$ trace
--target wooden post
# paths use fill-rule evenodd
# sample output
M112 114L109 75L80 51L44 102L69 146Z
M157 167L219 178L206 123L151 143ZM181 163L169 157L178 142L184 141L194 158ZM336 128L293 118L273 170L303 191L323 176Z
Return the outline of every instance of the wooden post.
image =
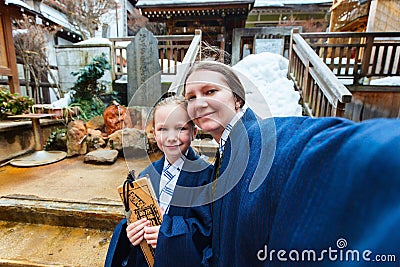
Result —
M14 44L14 40L12 34L12 24L9 10L3 1L1 5L0 18L0 75L8 76L8 82L10 89L11 93L21 93L19 83L18 74Z
M227 36L226 35L225 23L224 23L221 28L221 33L222 37L220 41L220 50L223 51L220 56L220 58L221 62L225 62L225 50L226 52L225 44L225 40Z
M342 117L345 118L346 105L347 103L339 101L337 103L337 107L335 111L334 112L336 113L331 115L338 117Z
M303 77L304 79L303 89L301 90L302 92L303 98L308 104L310 100L310 98L311 78L310 77L310 61L307 61L304 71Z
M333 0L333 2L332 6L330 10L331 11L330 22L329 32L335 32L335 25L337 21L338 12L336 11L337 7L341 4L342 0Z
M197 55L199 55L199 61L203 60L202 59L201 42L202 44L202 31L199 29L195 29L195 36L198 36L197 41L198 39L198 44L197 42L198 48Z
M366 36L366 46L363 55L361 64L361 71L359 79L364 77L368 74L368 70L373 47L374 41L374 36Z
M295 28L291 30L290 42L289 51L289 62L288 77L290 80L290 75L293 70L293 65L295 61L294 62L293 55L294 51L293 50L294 41L293 40L293 35L295 34L299 34L299 29L297 28Z

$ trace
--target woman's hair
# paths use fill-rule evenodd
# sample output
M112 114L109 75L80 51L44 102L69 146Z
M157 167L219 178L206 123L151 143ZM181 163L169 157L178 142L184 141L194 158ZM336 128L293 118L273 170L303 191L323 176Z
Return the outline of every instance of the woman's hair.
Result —
M155 106L153 110L153 126L154 124L154 119L156 111L162 106L171 105L181 106L186 112L187 110L188 103L187 100L182 96L171 96L160 100ZM190 120L189 123L190 124L194 126L194 124L192 120Z
M189 70L186 76L184 85L184 89L183 93L185 94L186 82L189 76L193 73L200 70L204 70L216 72L222 74L227 84L232 91L234 95L240 102L240 107L243 107L245 100L245 91L243 86L240 80L231 67L222 63L214 61L201 61L195 63Z

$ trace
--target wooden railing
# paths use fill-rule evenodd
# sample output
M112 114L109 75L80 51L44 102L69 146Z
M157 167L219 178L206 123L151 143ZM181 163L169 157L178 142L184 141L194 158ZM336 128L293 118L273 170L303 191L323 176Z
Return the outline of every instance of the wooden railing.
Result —
M372 78L380 78L390 76L400 76L400 32L384 32L366 33L367 32L358 33L350 32L344 33L301 33L302 37L316 53L336 76L341 79L347 79L346 84L360 85L367 82Z
M37 104L46 103L50 103L51 98L50 94L50 90L53 90L55 95L60 95L60 84L54 82L58 82L51 78L57 76L56 72L58 72L58 67L53 65L49 65L49 70L41 75L42 79L38 85L38 90L39 91L35 92L35 84L33 80L28 80L28 81L24 78L19 78L19 88L18 93L35 99ZM24 65L22 60L20 57L16 57L17 62L17 66L24 70ZM10 83L8 79L0 79L0 85L6 86L10 86ZM30 79L30 75L28 70L28 79ZM50 74L50 71L55 72Z
M163 36L155 36L158 41L158 47L160 64L162 75L177 75L178 65L182 63L187 53L192 42L196 37L196 35L171 35L167 36L161 35ZM114 74L113 81L123 75L127 75L126 60L126 46L136 37L128 37L124 38L109 38L113 45L112 54L113 75Z
M294 81L296 89L301 92L304 110L306 115L318 117L329 116L345 117L345 112L346 104L351 102L352 96L350 92L336 77L328 67L324 63L301 36L297 29L292 30L289 54L289 66L288 77Z
M181 94L183 91L183 86L185 77L189 70L189 69L195 61L197 59L201 60L201 47L202 37L201 30L195 30L195 35L187 52L182 63L177 69L177 74L170 87L169 92L173 93L177 95Z
M391 76L400 76L400 32L388 33L301 33L293 31L290 50L289 71L288 75L295 83L295 88L301 92L305 114L313 116L337 116L346 117L355 121L360 121L368 119L381 117L400 118L400 85L375 85L375 79Z

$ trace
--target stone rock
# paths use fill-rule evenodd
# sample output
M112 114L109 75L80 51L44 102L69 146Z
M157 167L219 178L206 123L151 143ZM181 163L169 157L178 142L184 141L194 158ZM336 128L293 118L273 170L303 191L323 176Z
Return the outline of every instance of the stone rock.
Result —
M88 129L93 129L103 131L103 130L105 126L104 120L103 116L96 116L94 117L86 123L87 130Z
M97 150L97 149L105 147L106 143L106 142L103 137L102 133L100 130L96 130L88 128L87 131L87 136L86 140L89 152L90 151Z
M76 155L81 155L86 154L87 150L87 143L85 142L86 134L87 134L85 124L83 121L79 120L74 120L76 121L72 121L68 124L67 133L67 156L70 157Z
M122 130L119 130L110 135L109 138L108 142L107 147L121 151L125 148L129 148L131 149L145 151L146 149L146 136L144 131L134 128L126 128Z
M158 40L152 33L145 28L141 28L131 43L127 45L126 52L127 50L127 71L128 77L127 90L127 94L129 106L142 106L153 107L156 102L158 101L161 96L161 76L158 51Z
M107 135L110 135L117 131L128 127L132 127L132 122L131 124L129 113L127 108L117 103L107 107L104 112L103 115L104 120L105 128Z
M85 163L104 164L111 164L115 162L117 160L118 156L118 151L116 150L107 150L100 149L87 153L84 157L84 161Z
M145 129L147 138L148 148L148 152L151 153L156 153L161 152L157 145L154 132L153 122L152 121L147 124Z

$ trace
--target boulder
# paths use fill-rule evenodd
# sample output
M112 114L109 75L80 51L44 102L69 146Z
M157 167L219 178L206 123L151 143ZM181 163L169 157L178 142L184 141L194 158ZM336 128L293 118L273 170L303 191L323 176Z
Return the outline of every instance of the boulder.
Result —
M120 105L116 103L106 108L103 114L104 121L105 125L105 128L107 135L110 135L117 131L128 127L132 127L128 110L124 106Z
M117 160L118 156L118 151L116 150L111 150L100 149L87 153L84 157L84 161L85 163L102 164L111 164L115 162Z
M128 147L132 149L146 151L146 136L144 131L134 128L126 128L122 130L117 130L117 131L110 135L109 135L107 147L111 149L115 149L120 151L124 150L122 149Z
M83 121L79 120L74 120L76 121L72 121L68 124L67 131L67 156L70 157L76 155L82 155L86 154L87 150L87 144L85 141L86 136L87 138L87 133L86 129L85 124Z

